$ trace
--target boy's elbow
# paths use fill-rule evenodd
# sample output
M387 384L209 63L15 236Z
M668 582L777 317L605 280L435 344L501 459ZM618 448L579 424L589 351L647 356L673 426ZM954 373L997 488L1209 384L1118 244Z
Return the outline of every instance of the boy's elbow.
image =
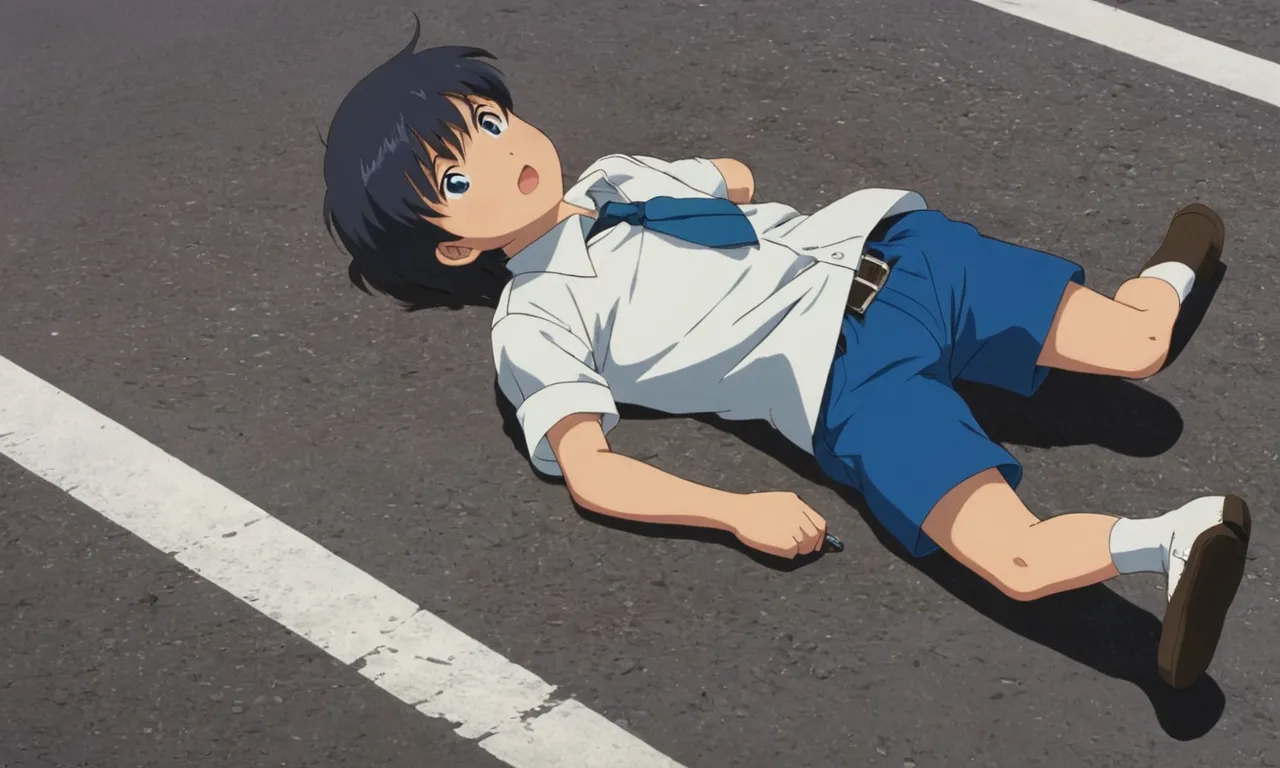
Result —
M549 432L547 437L571 498L581 506L592 509L598 501L602 470L599 460L610 452L597 414L574 414L564 419Z
M599 451L593 451L588 454L570 458L568 463L561 461L561 469L566 488L572 500L579 506L589 511L605 514L609 513L610 483L607 459L611 453L607 449Z
M738 160L729 158L720 158L712 161L724 179L728 197L731 201L741 204L750 202L754 198L755 186L753 172L746 164Z
M599 494L595 492L591 480L584 473L571 470L563 473L566 488L572 501L577 505L589 511L597 511L600 505Z

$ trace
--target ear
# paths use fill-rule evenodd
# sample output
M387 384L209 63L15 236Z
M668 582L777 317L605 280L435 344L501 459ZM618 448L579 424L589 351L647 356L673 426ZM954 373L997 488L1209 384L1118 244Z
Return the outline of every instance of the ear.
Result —
M483 251L454 243L441 243L436 250L436 257L440 263L446 266L466 266L477 260Z

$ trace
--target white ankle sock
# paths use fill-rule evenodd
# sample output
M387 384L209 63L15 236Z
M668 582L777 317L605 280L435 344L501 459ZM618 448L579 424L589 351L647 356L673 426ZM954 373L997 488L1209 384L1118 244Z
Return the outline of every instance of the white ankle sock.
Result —
M1179 262L1169 261L1157 264L1141 272L1139 277L1159 279L1171 285L1178 293L1180 305L1187 298L1193 286L1195 279L1195 273L1190 267Z
M1113 526L1110 536L1110 551L1114 565L1120 574L1127 574L1144 572L1167 573L1169 549L1173 534L1173 521L1167 513L1153 518L1142 519L1120 518Z

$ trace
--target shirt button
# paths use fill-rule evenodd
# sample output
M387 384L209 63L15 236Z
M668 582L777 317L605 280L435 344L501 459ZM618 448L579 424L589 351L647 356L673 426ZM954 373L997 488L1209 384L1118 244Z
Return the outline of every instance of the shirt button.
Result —
M834 252L830 255L832 259L839 260L843 258L843 252Z

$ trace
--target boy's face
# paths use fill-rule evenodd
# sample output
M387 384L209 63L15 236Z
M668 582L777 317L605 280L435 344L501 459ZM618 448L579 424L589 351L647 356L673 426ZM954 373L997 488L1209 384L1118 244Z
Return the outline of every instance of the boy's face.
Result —
M452 99L466 120L468 132L460 137L462 160L432 157L432 164L424 169L434 185L440 202L431 206L442 216L435 222L460 240L443 246L436 256L444 263L454 265L470 264L482 251L504 248L522 231L557 208L564 194L561 164L557 151L547 136L512 113L506 113L496 104L483 99L460 99Z

